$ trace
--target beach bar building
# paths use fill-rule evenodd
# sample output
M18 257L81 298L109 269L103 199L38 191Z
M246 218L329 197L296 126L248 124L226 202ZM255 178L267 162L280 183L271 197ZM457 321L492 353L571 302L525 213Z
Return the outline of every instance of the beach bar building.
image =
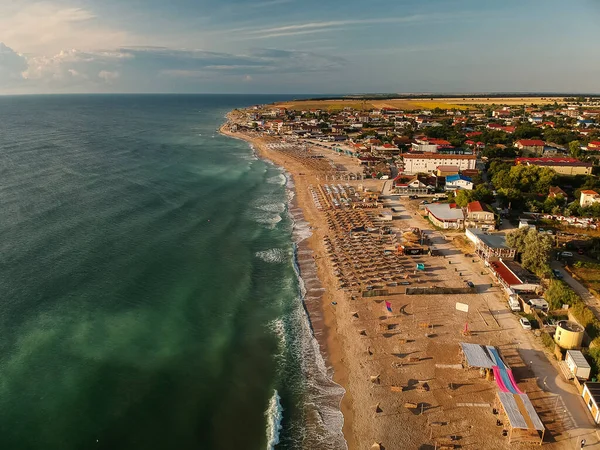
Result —
M493 373L498 389L496 396L496 407L505 413L509 426L509 442L516 442L542 445L544 436L545 428L528 396L520 390L509 367L500 356L498 350L492 346L467 343L460 343L463 360L463 366L485 370L487 375Z
M486 261L495 261L501 259L507 261L513 261L516 256L516 249L512 248L507 245L505 236L500 234L488 234L479 229L473 228L467 228L465 232L466 237L472 242L473 242L476 248L476 253Z
M600 424L600 382L586 382L582 392L582 396L596 424Z

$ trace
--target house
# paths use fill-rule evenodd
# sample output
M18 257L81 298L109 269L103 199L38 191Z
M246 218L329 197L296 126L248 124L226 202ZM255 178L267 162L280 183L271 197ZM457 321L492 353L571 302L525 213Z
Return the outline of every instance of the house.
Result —
M524 155L530 154L537 155L541 155L544 149L545 143L543 140L527 139L518 140L515 144L515 147L523 152Z
M579 127L589 127L595 123L593 120L587 119L579 119L581 120L577 120L576 126Z
M587 149L590 150L600 150L600 141L592 141L587 145Z
M430 186L425 183L423 179L419 179L419 176L414 176L398 175L393 181L393 185L396 192L400 194L426 194L433 190L433 186Z
M404 172L409 174L422 173L431 173L436 171L437 167L442 166L458 166L459 170L475 169L477 156L473 155L436 154L419 154L407 153L402 156L404 163Z
M456 175L460 172L458 166L439 166L436 168L436 172L437 176L446 177L452 175Z
M422 137L423 138L418 138L413 142L411 147L411 151L416 152L432 153L436 153L439 149L448 148L453 148L449 141L441 139Z
M376 145L372 146L372 152L382 155L391 155L398 154L399 152L399 148L395 145L387 143L386 143L382 145Z
M476 253L487 262L500 260L513 261L516 256L516 249L507 246L505 235L499 234L487 234L482 230L474 228L467 228L465 232L466 237L475 244Z
M595 423L600 424L600 382L586 382L582 392L582 396L586 405L591 413L593 419Z
M437 144L431 142L430 143L428 139L424 138L425 139L416 139L411 145L411 151L416 152L433 153L437 153Z
M508 109L500 109L502 110L497 110L492 112L492 117L499 118L504 118L502 119L510 118L511 116L511 111Z
M454 204L442 203L444 204L434 203L426 206L426 210L431 221L435 226L445 229L463 229L465 218L463 209Z
M474 185L470 178L468 178L462 175L451 175L446 177L446 182L445 189L448 190L460 190L458 189L472 190Z
M593 163L584 162L568 157L537 157L533 158L517 158L515 161L516 165L532 165L550 168L563 175L590 175L592 172Z
M565 199L567 199L567 194L559 187L550 187L549 189L549 193L548 197L551 198L557 198L561 197Z
M478 201L474 201L469 203L466 208L466 220L465 225L466 227L479 228L486 230L494 230L496 225L495 214L487 206Z
M580 206L582 207L586 207L591 205L595 203L600 203L600 193L599 195L596 191L590 190L582 190L580 193Z

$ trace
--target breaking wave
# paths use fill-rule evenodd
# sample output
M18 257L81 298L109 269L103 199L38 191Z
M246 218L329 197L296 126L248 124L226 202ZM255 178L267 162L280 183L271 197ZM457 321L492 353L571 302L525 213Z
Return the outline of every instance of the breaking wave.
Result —
M279 437L282 427L281 422L283 418L283 409L280 402L281 399L276 389L273 394L269 402L269 405L265 413L267 417L267 428L266 432L267 436L267 450L274 450L276 445L279 443Z

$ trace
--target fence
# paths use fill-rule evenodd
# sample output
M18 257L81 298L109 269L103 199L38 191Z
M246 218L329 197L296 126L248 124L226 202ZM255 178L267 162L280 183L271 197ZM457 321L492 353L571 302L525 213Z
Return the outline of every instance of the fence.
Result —
M466 287L462 288L440 287L414 287L406 289L406 295L432 295L455 294L472 294L476 293L475 288Z

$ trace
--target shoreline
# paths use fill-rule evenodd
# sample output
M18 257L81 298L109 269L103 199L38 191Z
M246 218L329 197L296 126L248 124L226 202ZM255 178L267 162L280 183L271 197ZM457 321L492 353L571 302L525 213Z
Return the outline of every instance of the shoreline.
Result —
M227 129L228 122L233 120L228 113L226 117L227 122L220 126L219 131L223 135L244 141L251 145L257 156L274 164L284 169L292 180L294 196L290 203L290 207L294 205L301 211L302 218L310 228L311 235L297 243L297 253L304 251L310 251L312 255L312 262L316 269L317 281L323 289L323 294L318 304L308 304L304 301L304 307L314 336L319 346L320 353L327 367L330 380L345 389L339 405L339 409L343 417L342 433L348 449L358 448L353 426L354 422L352 399L348 384L348 376L349 368L345 365L346 357L337 326L337 321L333 310L328 305L335 301L339 301L339 291L336 292L335 284L328 282L332 276L327 276L328 269L322 261L326 261L326 255L317 243L322 240L321 231L317 225L316 214L319 212L308 196L308 184L303 176L306 170L274 152L269 150L264 141L260 138L237 132L233 132ZM302 266L298 258L296 262L301 270Z

